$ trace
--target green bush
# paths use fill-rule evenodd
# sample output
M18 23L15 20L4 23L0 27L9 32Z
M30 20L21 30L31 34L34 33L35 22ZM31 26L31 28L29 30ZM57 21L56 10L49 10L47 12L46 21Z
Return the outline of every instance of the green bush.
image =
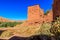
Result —
M43 13L46 15L50 12L48 11L50 10L46 11L46 13Z
M13 27L17 25L18 24L22 24L22 22L0 22L0 27Z

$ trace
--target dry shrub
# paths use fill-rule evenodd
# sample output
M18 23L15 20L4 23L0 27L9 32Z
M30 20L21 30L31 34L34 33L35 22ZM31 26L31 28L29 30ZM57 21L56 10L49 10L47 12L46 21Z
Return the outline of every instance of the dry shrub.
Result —
M11 31L7 30L8 31L4 31L1 35L0 37L3 38L7 38L12 36L13 35Z
M40 28L40 29L36 32L41 35L41 34L46 35L51 35L50 31L51 25L51 23L43 23Z

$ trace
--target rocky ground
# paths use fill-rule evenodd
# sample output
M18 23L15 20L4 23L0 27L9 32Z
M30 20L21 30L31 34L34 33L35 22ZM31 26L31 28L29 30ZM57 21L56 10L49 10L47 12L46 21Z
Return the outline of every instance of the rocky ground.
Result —
M7 40L60 40L60 37L51 36L43 35L34 35L36 36L26 37L19 37L15 36ZM2 39L0 39L0 40L4 40ZM3 39L6 40L8 39Z

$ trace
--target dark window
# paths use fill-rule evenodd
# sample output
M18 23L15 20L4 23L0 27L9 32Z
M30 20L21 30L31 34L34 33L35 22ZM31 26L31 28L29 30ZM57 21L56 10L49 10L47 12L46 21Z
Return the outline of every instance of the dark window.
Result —
M43 22L44 24L44 21Z
M34 22L37 23L39 22Z
M40 16L42 16L41 14Z

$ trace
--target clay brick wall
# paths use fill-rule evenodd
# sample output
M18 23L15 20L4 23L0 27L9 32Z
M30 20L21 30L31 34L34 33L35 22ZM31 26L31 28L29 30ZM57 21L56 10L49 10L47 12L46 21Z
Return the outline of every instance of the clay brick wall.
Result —
M28 21L30 21L35 22L33 21L37 22L41 21L42 23L42 19L44 12L43 14L43 10L40 9L39 5L35 5L33 6L29 6L28 9Z
M44 15L44 22L52 22L53 20L53 13L51 9L47 15Z
M53 21L53 14L51 9L47 15L44 15L44 11L42 9L41 10L39 5L35 5L33 6L29 6L28 9L28 22L33 23L38 23L49 22Z
M28 14L27 25L38 23L40 24L41 23L46 22L50 22L54 21L57 16L60 16L60 0L54 0L54 1L53 5L52 10L51 9L47 15L44 15L44 10L40 9L40 6L39 5L29 6L28 9ZM26 23L25 24L26 26Z

